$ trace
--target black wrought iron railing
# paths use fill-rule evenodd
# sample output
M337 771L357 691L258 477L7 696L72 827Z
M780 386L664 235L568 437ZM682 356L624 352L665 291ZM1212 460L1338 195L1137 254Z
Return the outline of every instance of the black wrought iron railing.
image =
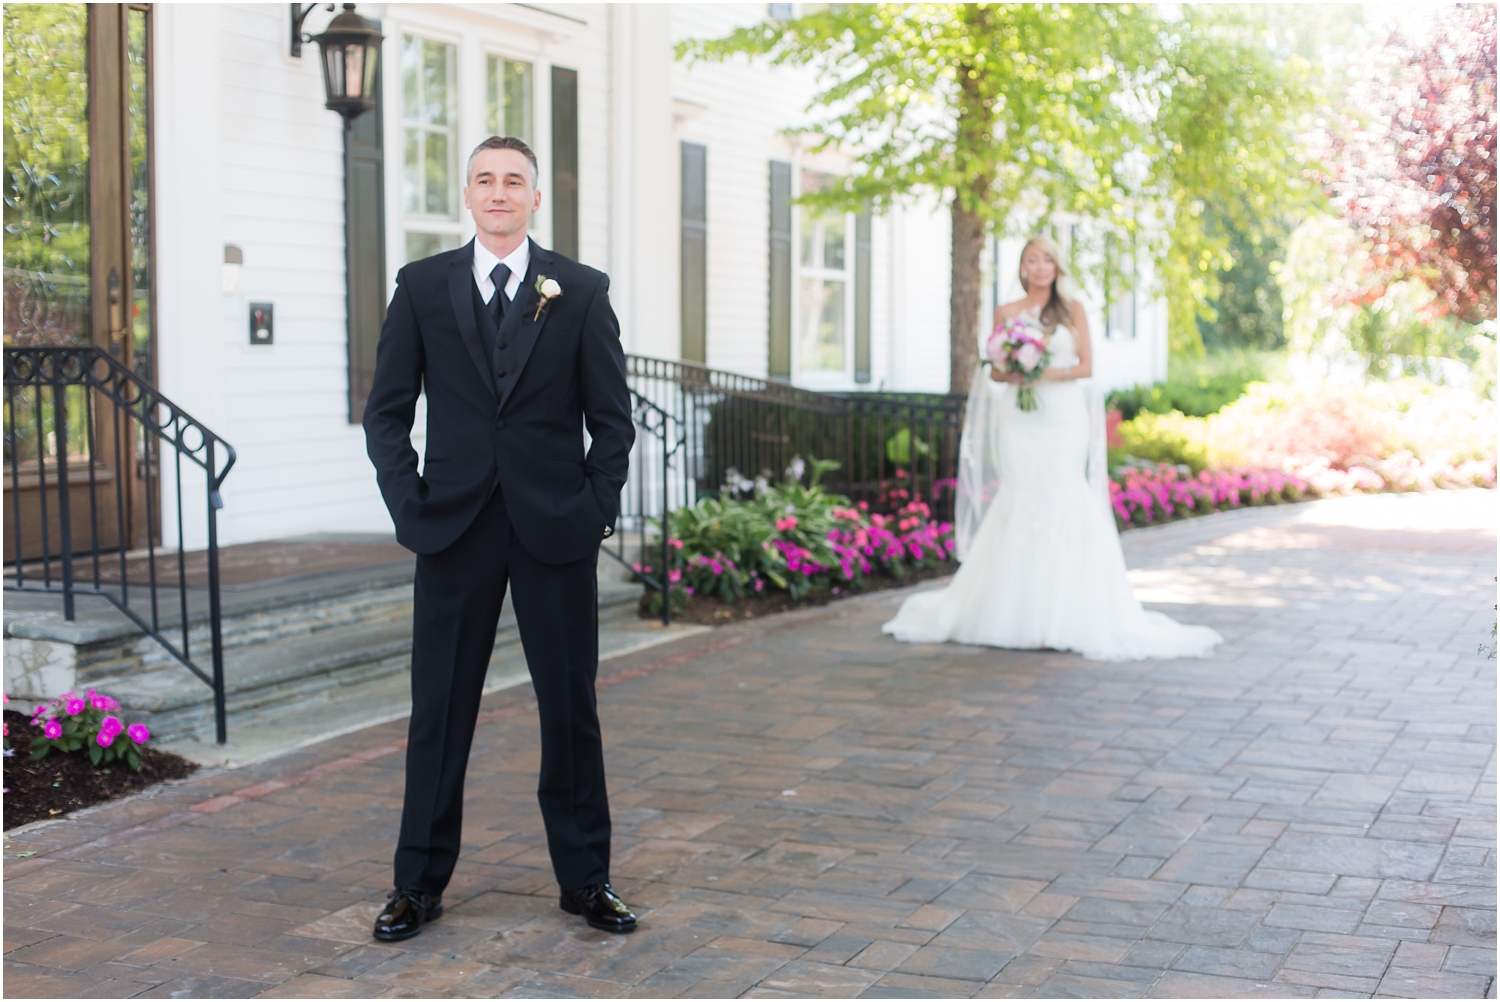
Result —
M630 567L646 587L666 593L671 584L663 573L641 571L636 565L666 568L670 512L706 496L749 492L758 478L771 483L782 481L796 461L831 460L839 465L821 478L827 490L879 505L904 496L926 500L939 518L952 518L958 450L965 398L959 394L821 393L685 362L627 355L626 362L638 432L617 532L605 552ZM670 601L662 601L663 622L670 622Z
M107 600L213 691L217 741L227 740L217 513L222 506L220 487L236 459L233 448L109 354L94 346L4 348L6 508L11 530L5 534L5 590L59 594L66 620L76 618L76 596L91 595ZM208 651L191 635L207 613ZM189 548L190 536L207 545Z

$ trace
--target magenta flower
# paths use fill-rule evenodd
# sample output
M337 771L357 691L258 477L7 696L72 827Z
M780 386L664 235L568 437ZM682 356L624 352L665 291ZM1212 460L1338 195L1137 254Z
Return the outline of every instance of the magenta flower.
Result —
M127 728L126 732L131 741L139 745L145 744L150 739L150 732L146 725L140 723L136 723L131 725Z
M119 719L113 716L107 716L102 719L100 726L100 734L107 733L112 737L120 733L123 729L123 724Z
M61 723L54 719L47 722L43 730L45 737L52 740L56 740L62 736L63 730Z
M103 731L101 730L96 737L96 742L102 747L109 747L115 739L117 732Z
M86 707L85 701L80 698L74 697L65 701L64 710L68 715L77 715L83 713Z

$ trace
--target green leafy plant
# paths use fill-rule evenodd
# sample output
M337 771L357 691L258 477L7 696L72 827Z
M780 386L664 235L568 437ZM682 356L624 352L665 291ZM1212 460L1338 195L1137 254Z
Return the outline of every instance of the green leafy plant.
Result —
M834 461L798 459L789 467L787 479L778 485L757 483L750 498L707 498L671 513L667 573L674 609L680 609L689 594L702 594L730 603L751 594L780 590L797 599L812 592L858 590L869 576L901 577L913 569L930 567L950 559L953 548L952 525L933 520L929 506L909 490L910 479L902 470L894 483L884 483L881 497L891 510L870 512L868 504L826 491L818 482L824 473L840 468ZM661 593L653 589L646 598L648 611L660 611ZM655 567L636 565L639 572L655 575Z
M150 740L150 732L144 723L126 725L112 713L120 708L116 700L90 689L82 697L70 691L42 705L33 713L32 726L42 731L42 735L31 742L31 760L40 760L54 751L66 754L85 750L94 766L122 760L137 772L142 766L139 751Z
M1115 430L1117 444L1110 448L1110 466L1114 468L1127 463L1129 459L1146 460L1152 465L1160 463L1187 467L1195 474L1219 464L1215 453L1198 433L1200 429L1180 414L1160 414L1143 410L1132 420L1121 422Z

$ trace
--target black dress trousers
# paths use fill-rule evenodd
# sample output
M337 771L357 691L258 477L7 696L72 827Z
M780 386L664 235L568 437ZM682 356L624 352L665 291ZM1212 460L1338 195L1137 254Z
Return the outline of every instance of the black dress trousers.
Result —
M596 557L554 566L537 561L518 543L506 513L499 488L457 542L437 553L416 558L411 715L406 762L406 790L395 864L396 887L440 895L450 879L460 851L464 781L479 706L507 584L514 582L513 605L538 705L542 745L538 796L556 879L564 891L608 881L611 829L594 684L598 668Z

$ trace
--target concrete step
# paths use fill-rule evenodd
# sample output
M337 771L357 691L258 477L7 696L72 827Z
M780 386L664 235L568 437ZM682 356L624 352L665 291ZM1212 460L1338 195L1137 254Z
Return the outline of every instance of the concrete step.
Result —
M226 707L230 730L289 703L326 700L342 689L410 671L411 602L409 586L404 602L380 600L370 606L380 610L380 618L352 614L344 605L333 603L325 617L302 611L292 618L295 628L263 624L237 632L242 642L225 650ZM114 673L97 664L88 668L86 684L119 699L128 719L144 721L160 738L171 740L213 731L212 689L175 661L157 665L132 665ZM640 592L638 586L601 583L599 595L600 633L639 621L636 612ZM497 631L492 673L498 664L519 661L524 669L517 626L508 596Z
M251 612L223 619L222 634L226 658L234 652L340 628L382 625L394 620L410 620L412 596L410 584L380 590L305 602L298 605ZM86 645L79 653L79 683L93 686L99 678L180 666L166 650L146 636L138 635ZM188 646L196 664L211 664L211 632L206 622L189 627ZM180 648L183 639L180 630L167 633L168 639Z

